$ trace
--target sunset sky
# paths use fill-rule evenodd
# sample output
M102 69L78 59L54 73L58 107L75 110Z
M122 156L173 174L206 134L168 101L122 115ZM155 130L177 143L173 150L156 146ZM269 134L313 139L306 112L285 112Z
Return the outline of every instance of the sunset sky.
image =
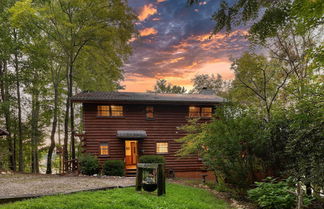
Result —
M233 74L230 69L230 63L229 58L239 56L248 49L248 44L245 36L247 32L243 28L237 29L228 35L221 33L209 38L212 30L215 23L211 19L212 14L218 9L220 0L207 0L196 5L190 7L186 4L186 0L129 0L129 4L134 10L138 16L138 22L136 22L136 27L139 32L139 37L132 39L133 50L133 54L125 65L125 80L122 84L126 86L126 91L137 91L142 92L152 89L157 79L165 79L173 84L184 86L188 89L192 89L192 84L191 79L197 74L208 73L221 74L224 79L233 79Z

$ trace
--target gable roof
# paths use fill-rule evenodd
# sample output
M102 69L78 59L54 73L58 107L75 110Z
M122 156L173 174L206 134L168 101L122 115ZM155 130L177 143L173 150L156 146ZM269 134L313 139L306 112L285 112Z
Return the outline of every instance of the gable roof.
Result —
M0 136L6 135L10 135L9 134L6 130L0 128Z
M73 102L89 103L100 102L121 102L126 103L130 102L139 103L143 102L148 103L188 103L209 104L213 104L225 102L224 98L215 95L197 94L172 94L150 93L128 92L82 92L72 97L71 100Z

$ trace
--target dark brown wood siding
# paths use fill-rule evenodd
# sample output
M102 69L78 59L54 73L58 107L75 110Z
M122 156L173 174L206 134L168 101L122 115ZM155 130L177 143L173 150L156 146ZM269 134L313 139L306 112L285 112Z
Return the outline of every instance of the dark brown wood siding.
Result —
M188 105L149 105L154 107L154 119L150 120L146 119L145 109L147 105L135 104L123 104L124 110L124 117L115 118L97 117L97 104L83 104L83 115L85 136L83 144L86 152L97 155L101 161L108 159L117 159L124 160L124 140L116 138L117 130L145 130L147 134L147 138L143 139L138 139L139 143L139 156L144 155L156 155L156 142L169 142L169 154L164 154L166 161L166 167L175 171L194 171L203 170L204 168L202 163L196 155L183 158L176 156L176 153L182 145L174 140L185 136L185 134L176 128L185 124L188 119ZM109 148L109 156L101 157L99 154L99 146L100 142L108 142Z

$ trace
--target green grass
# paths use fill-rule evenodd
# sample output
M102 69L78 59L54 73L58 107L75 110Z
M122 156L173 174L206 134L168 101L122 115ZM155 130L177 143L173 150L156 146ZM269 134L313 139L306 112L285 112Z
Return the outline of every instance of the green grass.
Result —
M175 184L167 184L166 191L168 193L164 196L157 197L155 193L139 192L135 192L134 187L92 192L80 192L75 194L50 196L22 201L4 205L0 205L0 209L4 208L13 209L33 208L34 209L52 209L56 208L65 209L67 208L72 209L82 208L93 209L130 209L128 208L142 209L146 208L153 209L173 209L177 208L182 209L227 209L232 208L225 201L217 199L215 196L207 191L201 189Z

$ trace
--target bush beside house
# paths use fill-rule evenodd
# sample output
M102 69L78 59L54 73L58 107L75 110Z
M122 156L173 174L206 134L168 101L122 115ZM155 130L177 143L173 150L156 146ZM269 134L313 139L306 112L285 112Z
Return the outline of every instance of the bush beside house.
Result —
M80 156L79 160L80 168L80 172L85 175L91 175L98 174L99 170L99 163L97 157L87 154Z
M165 163L165 160L163 156L157 155L144 155L140 157L139 160L140 163Z
M124 172L125 166L123 161L121 160L106 160L103 166L103 173L104 175L113 176L124 176Z

